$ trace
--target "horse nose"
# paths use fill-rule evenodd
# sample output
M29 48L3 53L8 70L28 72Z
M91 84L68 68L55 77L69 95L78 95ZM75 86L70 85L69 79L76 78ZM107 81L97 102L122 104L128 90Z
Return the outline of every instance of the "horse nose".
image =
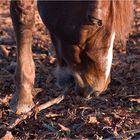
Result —
M96 97L100 95L101 91L94 90L92 87L88 86L89 87L85 88L84 95L87 95L85 96L86 100L90 100L91 98Z
M77 94L83 97L87 100L91 99L91 98L99 96L101 92L96 90L96 92L93 87L89 86L86 86L82 88L80 87L76 87L76 93L79 93Z
M88 87L85 87L84 93L86 100L90 100L91 98L96 97L100 95L101 91L97 90L96 91L93 87L89 86L86 86Z

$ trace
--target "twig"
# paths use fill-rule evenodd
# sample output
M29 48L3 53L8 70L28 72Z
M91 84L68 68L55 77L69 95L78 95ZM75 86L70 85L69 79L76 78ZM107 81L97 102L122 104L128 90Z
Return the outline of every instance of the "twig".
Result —
M8 129L12 129L27 118L28 117L32 115L34 112L35 114L35 119L36 117L36 116L40 111L45 109L55 104L59 104L64 98L65 95L63 93L61 96L60 94L57 98L50 100L52 101L48 101L48 102L43 104L39 106L34 107L32 110L27 113L21 115L17 118L14 120L15 121L11 123L8 127Z
M13 123L9 124L8 129L12 129L24 120L28 117L32 115L33 111L31 111L27 113L19 116L19 118L15 119Z
M48 113L50 114L46 114L47 119L48 118L61 117L64 115L62 114L58 114Z
M119 135L115 137L111 137L103 140L108 140L117 139L121 139L123 137L128 135L140 133L140 128L137 129L128 131L126 131L126 132Z
M73 84L69 84L71 85L69 87L65 89L64 93L60 95L56 98L52 99L52 100L47 102L41 105L37 106L36 106L30 111L26 113L19 116L19 118L18 118L12 123L8 126L8 129L12 129L27 118L28 117L32 115L34 112L35 116L35 120L37 118L37 114L41 111L55 104L59 104L65 97L68 92L70 92L71 88L72 88Z
M42 110L43 110L55 104L59 104L64 98L65 96L63 93L61 96L60 94L57 98L53 99L52 100L45 103L39 106L37 106L34 108L35 116Z

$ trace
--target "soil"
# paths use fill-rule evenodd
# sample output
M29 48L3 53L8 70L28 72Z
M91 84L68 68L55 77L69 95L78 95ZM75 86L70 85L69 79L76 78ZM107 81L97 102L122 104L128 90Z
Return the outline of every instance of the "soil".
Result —
M0 138L5 140L20 139L89 139L87 138L96 139L107 139L105 138L114 139L140 139L140 2L135 1L133 29L128 39L126 47L123 47L120 43L116 43L114 50L114 56L111 73L111 82L106 92L99 96L88 101L81 97L75 94L73 90L69 91L62 102L46 109L42 111L35 117L32 115L11 129L7 129L15 115L12 114L9 108L9 103L15 91L15 85L13 79L16 63L16 45L15 36L10 16L9 7L9 0L3 1L0 4ZM33 33L33 56L36 67L36 75L34 92L37 94L34 100L36 104L44 103L58 96L64 92L64 90L57 87L55 83L56 79L54 73L57 64L48 31L42 23L37 11L35 15L36 20Z

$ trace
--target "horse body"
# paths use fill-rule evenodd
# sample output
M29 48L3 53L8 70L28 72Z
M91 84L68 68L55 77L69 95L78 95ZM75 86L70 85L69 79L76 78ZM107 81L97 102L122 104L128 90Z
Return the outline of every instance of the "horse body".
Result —
M104 91L107 87L110 81L110 72L113 54L113 44L115 37L119 39L125 39L129 30L131 18L132 10L132 1L111 0L105 1L97 0L95 1L73 1L69 2L63 1L64 2L48 1L38 1L38 9L43 22L49 30L53 44L54 44L58 63L57 72L57 76L59 85L65 85L74 79L75 83L75 92L81 95L87 96L90 94L99 94ZM35 71L31 48L31 42L32 30L34 19L34 1L30 0L31 1L22 1L11 1L11 14L17 40L17 67L15 76L16 80L17 93L14 96L11 104L15 107L18 112L26 112L30 110L34 105L31 92L34 83ZM127 7L129 10L128 12Z

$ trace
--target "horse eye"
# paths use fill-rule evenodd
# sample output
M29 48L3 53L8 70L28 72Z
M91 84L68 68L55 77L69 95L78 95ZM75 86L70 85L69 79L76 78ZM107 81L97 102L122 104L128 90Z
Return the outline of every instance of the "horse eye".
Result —
M98 20L97 24L100 28L103 24L102 23L102 20Z

